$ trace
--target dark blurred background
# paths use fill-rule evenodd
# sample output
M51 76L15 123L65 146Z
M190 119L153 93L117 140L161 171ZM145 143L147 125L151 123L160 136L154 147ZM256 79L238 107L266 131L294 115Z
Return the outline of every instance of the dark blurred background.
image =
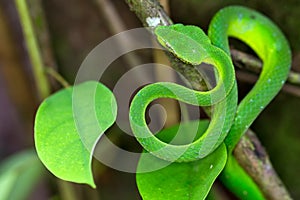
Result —
M130 10L124 0L70 0L66 1L52 0L29 0L31 9L35 9L39 2L44 13L34 17L39 40L43 45L42 52L46 66L52 67L60 73L69 83L73 83L78 69L82 61L93 48L104 40L120 31L142 26L140 22ZM33 148L33 125L35 112L41 100L38 98L30 64L17 13L13 1L9 0L0 0L0 153L0 161L25 149ZM274 167L292 195L294 199L300 199L300 117L300 96L298 91L293 93L282 91L253 124L253 129L258 135L269 154ZM162 2L167 4L172 21L179 23L198 25L206 31L211 18L223 6L235 4L244 5L255 9L270 17L282 30L290 42L293 54L293 70L300 71L300 11L300 1L294 0L279 1L243 0L226 0L207 1L201 0L170 0ZM121 172L103 166L99 163L94 162L95 171L95 178L98 189L93 190L86 186L67 183L68 190L74 193L73 197L77 199L115 199L140 199L135 182L135 175ZM67 199L63 191L66 186L50 174L46 172L28 199ZM114 62L103 82L112 88L120 76L129 69L122 58ZM248 81L239 80L239 87L241 95L247 92L252 86ZM152 53L146 52L139 54L139 59L146 63L152 59ZM52 92L62 87L50 78ZM119 139L120 146L123 142L128 146L127 140ZM131 139L128 144L138 145ZM140 147L128 147L134 149Z

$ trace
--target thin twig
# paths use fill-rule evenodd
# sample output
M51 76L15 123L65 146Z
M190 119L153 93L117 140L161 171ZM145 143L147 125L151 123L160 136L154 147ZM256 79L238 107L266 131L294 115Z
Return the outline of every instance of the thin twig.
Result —
M51 45L51 37L49 32L48 25L46 18L46 14L43 8L41 0L27 0L32 23L37 38L36 38L40 48L40 52L43 62L44 66L47 66L53 68L53 70L57 70L57 63L55 58L54 57L54 53L53 49ZM58 86L58 85L52 77L48 77L49 84L51 85L51 89L57 90Z
M251 84L255 84L258 78L259 77L255 74L247 71L240 70L236 70L236 76L239 81ZM282 91L284 91L286 93L290 94L296 97L300 97L300 90L299 86L287 83L283 86Z
M28 51L29 56L32 66L35 82L39 99L41 100L47 97L50 93L50 88L48 80L43 67L44 65L40 52L40 51L36 38L31 19L28 8L27 3L25 0L15 0L16 7L18 11L20 20L24 34L24 37Z
M240 164L242 167L248 166L246 169L248 173L262 189L266 197L274 196L273 193L278 195L273 199L290 199L290 195L275 172L271 164L265 151L264 154L263 160L258 156L253 156L253 152L249 151L244 151L244 149L253 149L254 145L257 152L263 149L262 145L259 142L255 143L247 138L245 134L240 141L243 145L239 144L236 148L234 153L235 157L237 157ZM138 17L144 25L144 26L148 26L147 22L147 18L151 18L155 17L160 19L159 25L168 25L172 24L172 22L163 9L156 0L146 0L142 1L138 0L126 0L127 3L132 11L135 12ZM199 72L190 66L183 66L183 64L177 61L175 57L169 54L172 64L175 64L175 68L180 70L180 72L188 78L192 84L193 88L207 88L204 79ZM275 184L269 184L269 180L277 180L273 182ZM274 173L268 173L271 169ZM248 158L246 159L240 159L240 157ZM250 142L242 142L246 140ZM261 168L257 168L258 165ZM261 173L257 173L258 170Z
M42 4L41 0L27 0L28 2L29 11L32 19L32 24L34 28L37 37L37 41L40 47L40 50L44 66L48 66L57 69L57 65L56 61L54 57L54 52L51 45L51 40L48 28L48 22L47 24L45 13Z
M242 69L245 69L251 72L253 72L257 74L260 73L260 72L262 68L262 62L257 58L253 56L237 50L233 49L231 49L231 55L235 65ZM300 86L300 73L295 72L291 70L288 77L287 82L291 84L298 85Z

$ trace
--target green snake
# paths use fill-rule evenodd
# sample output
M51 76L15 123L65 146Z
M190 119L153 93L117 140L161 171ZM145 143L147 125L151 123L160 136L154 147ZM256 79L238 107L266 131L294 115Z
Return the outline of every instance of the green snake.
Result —
M229 188L239 191L237 195L243 197L243 191L248 191L250 199L264 199L253 182L238 164L232 155L232 151L242 136L260 113L270 102L281 89L288 75L291 63L291 54L288 42L277 26L266 17L253 10L239 6L230 6L219 11L214 17L209 25L208 36L199 28L194 26L186 26L179 24L168 26L160 26L155 29L155 33L160 44L166 48L184 62L196 65L204 62L213 65L216 71L217 85L210 91L197 91L174 83L160 82L148 85L141 89L135 96L132 101L129 114L132 131L139 142L147 151L160 158L169 161L188 162L203 158L208 155L224 142L228 152L228 161L220 177ZM159 98L172 98L190 104L200 106L213 106L213 112L209 126L201 137L191 143L182 145L169 144L160 140L149 130L145 118L147 106L154 100ZM230 37L237 38L252 48L263 62L263 67L258 80L246 97L237 106L237 86L234 68L231 60L228 39Z

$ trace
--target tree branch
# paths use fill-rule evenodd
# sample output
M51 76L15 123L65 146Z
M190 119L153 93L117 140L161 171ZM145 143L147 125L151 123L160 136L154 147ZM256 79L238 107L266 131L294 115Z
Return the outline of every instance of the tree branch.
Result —
M136 16L139 18L143 25L143 26L147 27L149 26L148 21L148 19L153 18L158 18L160 19L160 23L157 25L168 25L172 24L172 21L159 3L158 1L154 0L141 0L143 1L135 0L125 0L129 6L131 10L131 11L135 12Z
M240 68L243 69L245 69L251 72L253 72L257 74L260 73L260 72L262 68L262 62L257 58L256 58L253 56L237 50L233 49L231 49L231 55L235 65ZM287 82L291 84L298 85L300 86L300 73L295 72L291 70L288 77Z
M255 135L254 132L249 130L241 139L234 152L234 155L240 164L253 179L262 190L262 191L267 198L275 199L292 199L273 168L266 152L265 152L263 147ZM161 22L157 25L170 25L172 22L158 2L155 0L126 0L127 3L132 11L134 11L144 26L149 26L146 19L153 18L159 18ZM207 89L208 87L205 83L204 77L202 77L198 70L192 66L184 64L170 54L168 54L172 63L172 66L187 78L195 89ZM259 72L258 68L262 66L254 59L242 56L235 51L232 56L234 61L246 63L249 68ZM292 74L293 79L289 81L297 82L298 78L294 78Z
M291 198L285 187L282 182L279 178L271 163L268 155L257 137L253 131L249 129L243 137L242 137L234 151L234 155L238 162L253 179L257 184L267 199L278 200L290 200Z
M255 83L258 77L257 74L259 74L261 70L262 66L262 62L257 58L253 56L237 50L233 49L231 49L231 56L235 66L239 67L243 71L237 72L237 78L241 80L242 81L247 82L252 84ZM294 96L300 97L300 74L296 72L292 71L290 71L287 81L287 82L282 89L285 92L293 95Z

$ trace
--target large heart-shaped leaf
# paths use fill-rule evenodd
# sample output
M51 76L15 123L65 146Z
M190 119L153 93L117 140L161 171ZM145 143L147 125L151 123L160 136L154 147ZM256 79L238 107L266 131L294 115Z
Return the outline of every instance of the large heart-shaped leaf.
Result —
M136 177L139 191L144 200L171 200L175 199L186 200L196 200L205 199L213 183L225 166L227 158L227 153L225 145L222 143L218 149L217 149L211 154L203 159L197 161L185 163L170 163L155 157L148 154L142 154L138 167L138 171L149 171L151 168L156 169L161 166L164 168L146 173L138 173ZM167 140L171 140L170 133L177 129L173 127L160 132L159 134L161 138L164 134ZM200 122L192 122L181 125L187 134L189 131L189 127L194 125ZM202 127L207 127L207 122L201 122L199 125L199 131L206 130Z
M103 133L107 129L113 124L116 118L116 113L117 105L113 94L108 88L96 81L90 81L68 88L64 89L52 95L43 101L38 110L35 121L35 144L37 151L39 157L45 166L56 176L64 180L80 183L84 183L88 184L92 187L96 187L93 179L91 167L92 156L96 143Z

